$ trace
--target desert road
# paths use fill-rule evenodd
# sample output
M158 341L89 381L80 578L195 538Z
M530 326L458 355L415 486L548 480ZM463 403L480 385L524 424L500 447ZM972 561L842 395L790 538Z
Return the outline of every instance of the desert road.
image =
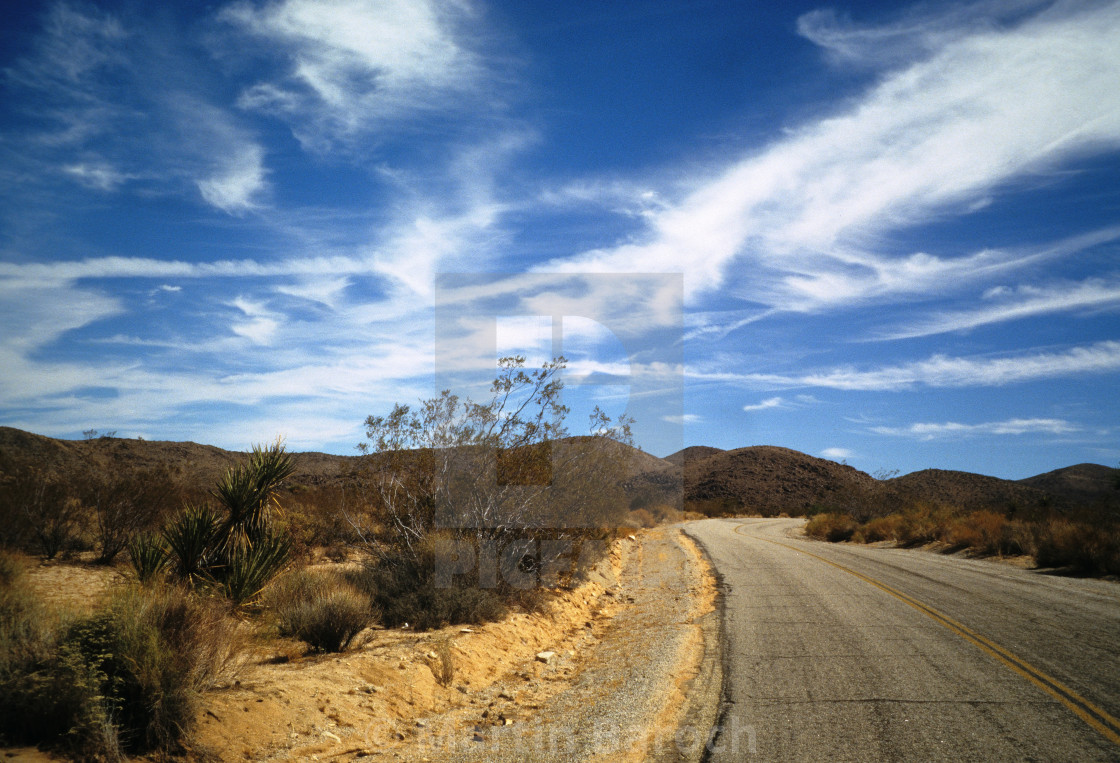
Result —
M1120 761L1120 583L1046 575L994 562L908 550L827 544L798 536L803 519L728 519L689 523L686 530L705 548L723 584L724 706L711 761L774 760L825 761L933 760L1012 761Z

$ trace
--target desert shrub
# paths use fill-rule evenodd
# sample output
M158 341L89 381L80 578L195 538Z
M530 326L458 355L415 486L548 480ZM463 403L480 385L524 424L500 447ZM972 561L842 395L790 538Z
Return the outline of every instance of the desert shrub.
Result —
M30 466L16 466L4 478L2 502L6 505L5 513L11 515L12 528L7 531L15 545L27 545L51 559L74 542L82 529L85 517L81 502L71 496L69 488L58 475Z
M291 498L285 502L288 529L301 548L350 546L361 540L351 523L347 521L347 513L358 516L363 513L361 506L363 501L356 488L326 487L299 487L291 491Z
M123 752L174 751L194 722L198 694L230 668L236 650L235 625L220 612L180 588L166 587L121 590L105 607L62 628L50 648L6 671L0 693L8 705L0 720L9 739L67 749L73 757L86 760L119 760Z
M1041 567L1067 567L1082 574L1120 574L1120 527L1114 524L1091 524L1058 519L1036 524L1035 533L1036 561Z
M177 478L168 466L162 465L148 469L112 472L104 471L91 471L83 480L81 500L92 510L95 520L99 562L109 564L123 551L137 534L156 528L165 518L179 498Z
M55 619L45 608L27 583L23 566L15 555L0 550L0 721L5 716L4 697L9 694L2 687L4 680L40 662L50 654L53 648L54 630L52 626Z
M899 539L901 518L896 514L869 519L856 533L855 540L871 543L881 541L895 540Z
M207 571L214 561L221 519L220 515L208 505L185 507L164 530L163 539L168 550L173 574L192 585L200 583L208 578Z
M382 623L393 628L408 624L417 631L425 631L449 625L476 624L499 619L508 611L508 603L496 589L484 588L461 581L453 581L447 586L438 585L435 574L435 554L430 543L416 556L402 554L395 558L370 561L360 569L344 572L345 579L367 594L380 614Z
M241 605L255 599L276 575L286 568L291 557L291 540L285 532L266 531L251 543L237 544L228 551L221 565L212 570L223 594L236 605Z
M858 525L854 519L848 515L835 513L824 513L815 515L806 525L805 531L809 536L833 542L845 541L851 539L857 529Z
M917 546L936 541L942 539L949 522L953 516L952 510L947 508L924 503L918 503L902 511L898 526L898 540L902 546Z
M335 575L313 573L305 570L289 576L270 592L269 603L274 612L281 635L297 637L319 651L342 652L351 646L355 637L375 622L375 614L369 597Z
M253 601L275 576L286 569L291 559L293 545L291 535L272 516L280 509L275 496L281 482L294 469L291 457L279 441L269 448L255 447L246 464L239 464L229 469L213 491L223 511L207 505L185 507L165 528L162 539L168 551L170 570L174 576L194 587L209 586L217 589L233 603L239 606Z
M953 547L973 549L981 553L990 554L1003 552L1004 533L1007 525L1007 518L1003 515L989 510L981 510L952 519L944 532L944 539Z
M1012 518L1005 526L1001 543L1001 553L1017 555L1034 555L1036 551L1034 523Z
M643 528L650 528L654 527L658 524L657 520L647 508L639 508L631 511L629 517L633 522L636 527Z

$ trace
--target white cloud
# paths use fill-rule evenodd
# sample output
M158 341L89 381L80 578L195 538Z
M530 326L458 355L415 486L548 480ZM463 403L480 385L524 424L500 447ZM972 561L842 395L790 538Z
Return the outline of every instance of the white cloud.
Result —
M230 304L240 311L249 320L231 323L230 328L235 334L247 338L255 344L266 345L271 344L281 324L279 316L270 310L262 303L253 301L243 298L237 298Z
M861 55L872 60L882 45L889 61L912 40L918 41L905 64L887 73L846 110L791 131L788 137L755 154L737 159L709 178L698 179L691 194L653 215L645 235L612 248L597 249L555 266L573 270L637 272L686 270L688 295L722 287L763 305L792 310L812 310L900 293L945 293L1022 265L1035 255L989 249L953 259L926 253L894 253L881 248L886 235L946 214L964 214L1001 193L1067 161L1120 147L1120 4L1056 5L1050 10L999 24L977 22L976 14L944 16L935 35L922 34L929 24L890 28L887 43L871 29L859 41ZM812 22L815 40L825 36L821 17Z
M276 292L322 304L328 307L333 307L337 304L343 293L351 284L350 276L335 277L329 273L319 277L311 276L304 277L296 284L281 285L276 287Z
M120 172L111 166L103 162L89 164L83 163L68 165L62 168L65 173L87 187L105 191L114 191L127 181L137 176Z
M109 192L135 187L139 193L199 193L205 202L223 211L236 214L254 208L266 187L262 148L228 112L211 101L204 78L194 76L199 64L175 34L124 9L113 15L86 4L57 3L44 13L42 29L27 45L27 54L3 71L14 102L33 127L6 126L3 140L17 151L28 175L40 183L61 174L88 188Z
M1081 427L1061 419L1034 418L1030 419L1011 419L1003 421L974 424L966 424L954 422L936 423L914 423L907 427L872 427L870 431L878 434L913 437L922 440L929 440L977 435L1068 434L1080 431Z
M1045 352L1002 357L954 357L935 355L925 360L871 369L844 367L798 375L764 374L733 374L699 369L688 372L690 377L702 380L724 381L783 387L820 387L852 391L857 390L883 391L905 389L919 386L936 387L996 386L1051 378L1120 371L1120 341L1104 341L1089 346L1077 347L1061 352Z
M909 338L970 329L986 325L1041 315L1120 306L1120 280L1094 278L1079 283L1041 286L1021 286L1013 290L1006 287L995 287L984 294L985 300L993 304L970 310L940 315L890 334L886 338Z
M700 423L704 421L703 417L697 414L684 414L680 415L671 415L663 416L662 420L670 423L684 425Z
M252 210L258 206L255 199L267 187L264 179L263 152L259 145L248 144L232 148L231 154L216 173L206 178L197 181L198 188L205 201L223 211L234 214Z
M764 410L781 407L783 404L783 397L773 397L768 399L764 400L757 404L749 404L743 406L743 410L748 412Z
M835 460L852 458L854 456L854 452L850 449L839 447L830 447L821 451L821 455L822 457Z
M432 0L389 0L373 3L356 0L281 0L257 6L244 1L229 7L220 15L252 36L266 40L287 53L291 64L282 79L259 83L242 93L241 106L282 114L294 120L296 134L308 147L325 148L338 138L347 139L375 125L400 121L424 112L443 110L461 102L460 95L474 88L483 71L479 58L467 45L465 30L472 21L473 12L466 2L443 3Z

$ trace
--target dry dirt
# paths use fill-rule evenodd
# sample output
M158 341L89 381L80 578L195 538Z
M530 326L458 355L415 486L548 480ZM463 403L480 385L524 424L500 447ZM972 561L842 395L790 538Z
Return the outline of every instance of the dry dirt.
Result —
M467 735L481 723L492 726L548 722L539 717L551 697L570 689L585 667L584 660L612 630L612 619L632 603L619 593L618 581L623 571L641 563L641 543L632 536L615 542L609 557L578 588L558 592L538 612L514 614L500 622L470 627L451 627L429 633L376 629L367 633L363 645L342 655L307 655L299 642L256 639L232 683L206 693L190 750L194 759L217 761L265 761L385 759L424 760L417 752L427 729L460 730ZM29 579L45 600L69 608L88 608L112 588L128 579L127 567L107 568L80 561L40 563L28 557ZM673 724L680 716L688 684L703 646L698 634L679 655L682 665L652 721L662 728ZM710 573L690 590L687 612L697 615L711 610L716 590ZM11 760L51 760L48 756L31 749L0 751ZM545 663L536 657L545 650L555 654Z

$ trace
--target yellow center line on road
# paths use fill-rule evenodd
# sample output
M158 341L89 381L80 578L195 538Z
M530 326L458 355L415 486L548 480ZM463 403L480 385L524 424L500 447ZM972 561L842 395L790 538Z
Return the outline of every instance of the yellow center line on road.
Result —
M1076 692L1003 647L935 609L877 580L817 554L792 545L739 531L749 525L739 525L733 530L738 534L780 546L812 557L858 578L916 609L985 652L1059 701L1095 730L1114 743L1120 746L1120 721Z

